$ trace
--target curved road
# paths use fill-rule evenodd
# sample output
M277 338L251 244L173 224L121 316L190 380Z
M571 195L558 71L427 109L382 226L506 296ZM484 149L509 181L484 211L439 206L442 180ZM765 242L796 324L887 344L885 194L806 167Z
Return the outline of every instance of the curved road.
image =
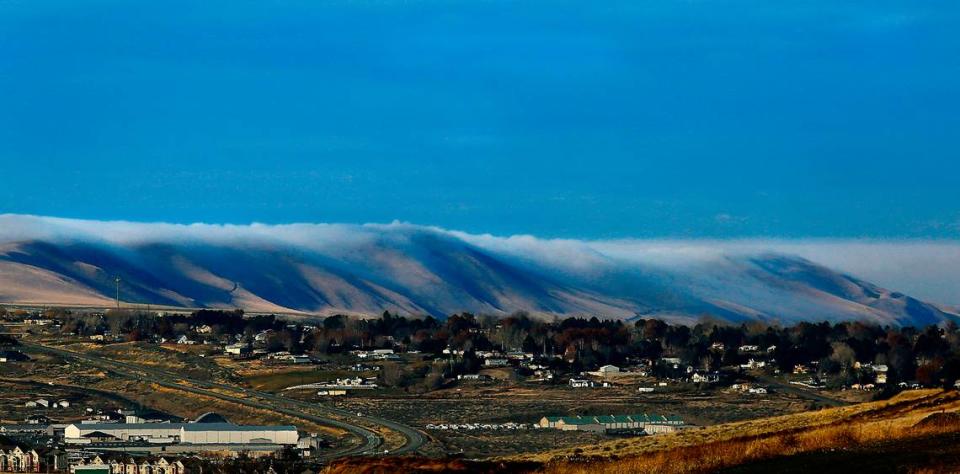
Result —
M348 447L321 455L320 458L329 459L352 455L367 455L378 454L384 441L380 434L361 425L323 416L312 414L306 410L314 411L319 410L344 418L357 418L356 414L341 409L323 406L286 398L270 393L230 385L192 379L158 369L114 360L94 355L87 354L21 341L21 345L26 349L37 352L44 352L64 357L82 360L93 365L129 378L144 379L143 375L151 375L151 381L166 387L220 399L256 408L268 410L317 423L342 429L360 438L363 442L358 446ZM424 434L412 428L384 418L363 416L362 420L368 423L381 426L399 433L406 439L404 445L392 451L392 454L402 454L416 451L425 441ZM273 402L273 404L230 395L204 388L215 388L236 392L249 397ZM192 385L187 385L179 381L186 381ZM291 406L300 410L287 408Z

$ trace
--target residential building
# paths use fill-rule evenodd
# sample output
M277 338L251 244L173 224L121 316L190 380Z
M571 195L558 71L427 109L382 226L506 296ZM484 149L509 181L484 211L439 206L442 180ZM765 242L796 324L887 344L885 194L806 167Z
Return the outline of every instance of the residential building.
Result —
M7 451L0 449L0 472L21 473L36 473L41 472L40 467L40 455L34 450L25 450L19 447L16 447Z
M601 375L613 375L618 374L621 372L620 368L614 365L605 365L600 367L598 371Z
M71 474L186 474L187 471L182 463L178 460L169 463L165 458L161 458L155 461L143 460L139 463L132 458L125 462L114 460L104 461L99 455L89 462L82 460L70 467Z

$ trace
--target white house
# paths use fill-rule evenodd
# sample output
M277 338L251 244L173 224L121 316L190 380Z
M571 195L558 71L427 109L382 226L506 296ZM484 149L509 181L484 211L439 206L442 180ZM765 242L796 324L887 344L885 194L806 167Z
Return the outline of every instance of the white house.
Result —
M594 382L590 380L584 379L570 379L569 383L572 388L590 388L595 386Z
M508 359L502 358L492 358L484 360L484 365L488 367L503 367L508 365L509 363Z
M603 375L618 374L621 372L620 368L614 365L605 365L599 368L599 373Z
M700 373L694 373L691 378L692 383L718 383L720 378L718 373L708 373L704 374Z

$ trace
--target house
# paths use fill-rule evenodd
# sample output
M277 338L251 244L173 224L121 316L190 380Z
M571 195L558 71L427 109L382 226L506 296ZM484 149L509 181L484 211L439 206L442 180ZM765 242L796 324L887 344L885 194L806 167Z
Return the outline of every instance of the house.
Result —
M720 377L719 373L714 372L710 373L698 373L700 372L692 374L691 381L694 383L717 383L720 381Z
M69 408L70 406L70 402L66 400L59 400L61 401L56 402L55 406L57 406L61 408Z
M768 392L767 388L761 387L752 387L748 389L748 393L753 394L767 394Z
M652 393L656 390L655 389L654 387L638 387L638 392L641 393Z
M37 473L41 472L40 465L40 455L34 450L25 450L19 447L16 447L11 450L7 451L0 449L0 472L21 473Z
M252 348L247 344L239 343L224 346L224 352L233 357L238 358L249 357L252 353Z
M756 345L742 345L738 348L739 352L745 353L758 352L760 348Z
M568 381L571 388L591 388L595 386L595 384L593 381L585 379L573 379L573 378Z
M486 381L492 379L489 376L480 374L461 374L457 376L457 380L467 380Z
M510 364L507 358L491 358L483 360L486 367L504 367Z
M525 352L517 350L507 352L506 357L510 360L515 360L519 361L530 360L534 359L534 353Z
M534 380L539 381L548 381L553 380L555 375L552 370L546 369L538 369L533 372Z
M37 425L50 425L51 419L43 415L35 414L30 416L26 420L28 424Z
M614 375L620 373L620 368L614 365L605 365L600 368L598 372L602 375L606 376L607 375Z
M304 364L312 362L311 358L306 355L291 355L286 359L289 363L296 364Z
M188 336L184 335L182 335L176 340L176 344L181 345L195 345L196 341L191 340Z

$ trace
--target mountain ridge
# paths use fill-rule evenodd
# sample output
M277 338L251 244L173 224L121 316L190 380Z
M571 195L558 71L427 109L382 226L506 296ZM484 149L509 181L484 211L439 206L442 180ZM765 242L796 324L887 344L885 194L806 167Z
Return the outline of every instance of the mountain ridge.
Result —
M627 259L586 244L567 241L550 242L471 235L406 224L280 228L254 228L231 232L184 227L157 231L148 224L128 224L116 233L107 225L101 235L67 225L36 236L0 239L0 302L110 305L116 292L114 277L120 276L123 302L180 307L241 308L251 311L315 314L378 314L385 310L401 314L444 316L459 312L500 315L523 311L545 316L592 316L629 319L642 315L687 324L705 316L736 322L758 321L775 322L861 320L884 324L932 324L957 317L948 309L890 290L799 257L776 252L760 251L690 257Z

